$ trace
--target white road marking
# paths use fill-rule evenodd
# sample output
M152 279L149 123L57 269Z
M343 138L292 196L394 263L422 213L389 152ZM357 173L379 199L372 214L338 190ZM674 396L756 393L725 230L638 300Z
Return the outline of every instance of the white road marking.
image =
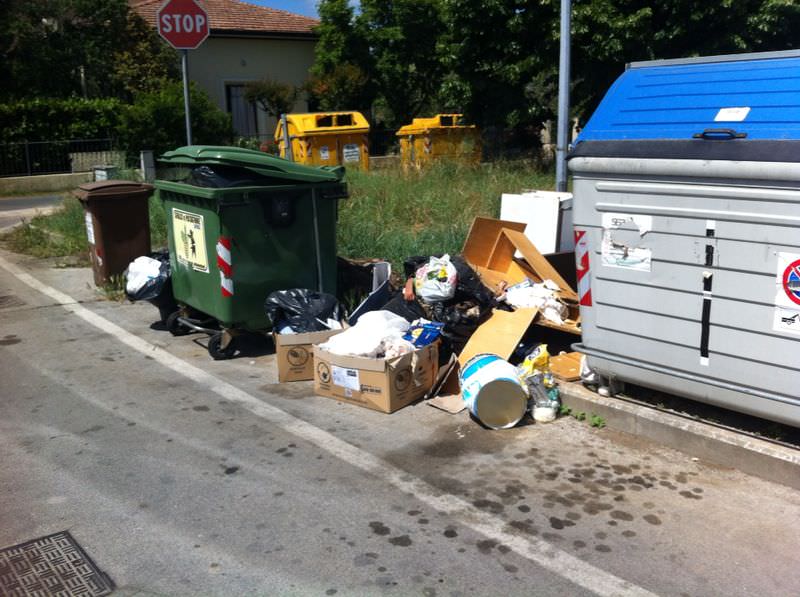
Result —
M0 266L21 281L37 291L51 298L68 311L138 352L151 356L164 366L226 399L237 403L254 414L313 444L352 466L362 470L390 484L427 505L456 519L463 525L508 547L519 555L583 588L602 596L650 596L654 594L557 548L548 542L532 537L524 537L504 531L507 523L455 496L443 492L430 484L391 464L350 444L319 428L259 399L239 388L146 341L81 305L72 297L43 283L17 266L0 256Z

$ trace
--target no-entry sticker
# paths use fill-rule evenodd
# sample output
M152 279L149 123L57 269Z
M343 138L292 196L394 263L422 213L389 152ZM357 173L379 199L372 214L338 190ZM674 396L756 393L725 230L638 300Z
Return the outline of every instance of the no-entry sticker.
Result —
M782 278L782 285L787 297L793 302L800 305L800 258L790 263L784 270Z
M773 330L779 332L800 335L800 254L778 252L777 258L776 284L777 288L773 322Z

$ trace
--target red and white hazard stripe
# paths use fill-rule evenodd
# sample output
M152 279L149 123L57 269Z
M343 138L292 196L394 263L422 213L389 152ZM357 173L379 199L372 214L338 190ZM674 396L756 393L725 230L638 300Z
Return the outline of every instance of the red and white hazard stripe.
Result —
M592 306L591 282L588 241L585 230L574 230L575 242L575 249L578 291L580 305L590 307Z
M232 268L231 239L228 237L220 236L216 245L217 257L217 263L220 275L221 283L221 294L225 297L230 297L234 295L233 273Z

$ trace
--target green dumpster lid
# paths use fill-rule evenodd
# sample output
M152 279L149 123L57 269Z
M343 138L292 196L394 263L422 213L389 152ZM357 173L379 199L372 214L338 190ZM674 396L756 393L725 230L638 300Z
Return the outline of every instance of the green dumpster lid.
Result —
M159 158L159 162L171 164L198 165L220 165L243 168L263 176L307 183L320 182L333 182L340 181L344 174L344 170L341 166L333 167L313 167L300 164L259 151L236 147L191 145L182 147L165 153Z

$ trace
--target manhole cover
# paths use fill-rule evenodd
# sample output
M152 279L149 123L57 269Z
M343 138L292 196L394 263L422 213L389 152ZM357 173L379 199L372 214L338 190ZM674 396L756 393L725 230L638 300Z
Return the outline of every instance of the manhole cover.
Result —
M0 595L14 597L26 597L32 595L67 597L89 597L109 595L115 587L109 577L102 572L77 543L69 532L64 531L0 550Z
M3 309L27 305L24 301L13 295L0 295L0 309Z

